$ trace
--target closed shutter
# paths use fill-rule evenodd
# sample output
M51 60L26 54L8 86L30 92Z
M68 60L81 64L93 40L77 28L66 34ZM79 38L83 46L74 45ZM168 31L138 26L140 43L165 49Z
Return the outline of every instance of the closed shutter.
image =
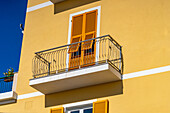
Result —
M71 39L71 43L81 42L80 41L82 40L82 36L83 22L83 14L76 16L72 18L72 30ZM80 45L79 43L77 44L71 45L69 48L69 53L75 52L79 50L78 49Z
M58 108L55 108L51 109L51 113L64 113L64 108L62 107Z
M102 101L98 101L93 103L93 113L108 113L108 100L104 100Z
M85 36L83 40L87 40L90 39L95 38L96 32L97 17L97 10L94 10L96 11L93 11L86 13L85 17L86 15L85 26ZM84 50L89 49L91 49L92 48L93 40L89 41L87 41L83 43L83 48Z

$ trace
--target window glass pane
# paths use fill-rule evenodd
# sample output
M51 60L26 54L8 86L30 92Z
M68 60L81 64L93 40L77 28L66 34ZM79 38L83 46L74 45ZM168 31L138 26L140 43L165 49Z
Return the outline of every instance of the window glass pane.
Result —
M86 109L85 108L84 113L92 113L92 108L88 109Z
M71 113L79 113L79 111L71 111Z

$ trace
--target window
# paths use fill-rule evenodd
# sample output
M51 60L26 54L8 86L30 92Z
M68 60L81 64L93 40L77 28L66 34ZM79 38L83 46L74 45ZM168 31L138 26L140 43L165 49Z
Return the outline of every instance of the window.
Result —
M56 108L51 109L51 113L104 113L108 113L108 100L101 100L103 101L98 101L91 103L75 106L69 107L65 107L65 112L64 111L64 107Z

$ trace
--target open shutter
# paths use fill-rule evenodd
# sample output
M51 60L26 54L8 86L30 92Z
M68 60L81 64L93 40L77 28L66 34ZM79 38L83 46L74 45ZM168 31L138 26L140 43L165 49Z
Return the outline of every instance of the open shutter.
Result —
M52 111L49 113L64 113L64 108L62 107L58 108L54 108L50 110Z
M95 38L96 32L96 28L97 24L96 26L97 22L97 10L96 10L94 11L93 11L86 13L85 29L85 33L84 40L86 40L90 39ZM83 43L83 48L84 50L89 49L91 49L92 48L93 40L89 40L91 41L87 41Z
M82 39L82 35L83 21L83 14L75 16L72 18L72 30L71 39L71 43L75 43L81 41ZM69 48L69 53L75 52L79 50L78 49L80 45L79 43L77 44L71 45Z
M76 44L74 44L69 47L69 53L77 52L80 45L80 43ZM71 43L73 43L80 42L80 41L82 37L81 35L77 35L79 36L74 36L71 41Z
M93 103L93 113L108 113L108 100L104 100L102 101L98 101Z

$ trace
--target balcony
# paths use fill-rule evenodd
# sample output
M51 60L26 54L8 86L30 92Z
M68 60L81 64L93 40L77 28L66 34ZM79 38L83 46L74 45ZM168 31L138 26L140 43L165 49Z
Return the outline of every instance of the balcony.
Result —
M30 86L45 94L49 94L83 87L94 85L116 81L121 80L121 76L123 71L123 62L121 46L109 35L104 35L106 36L103 36L78 42L46 50L35 53L35 57L33 59L33 68L32 66L33 74L33 79L30 80Z
M16 102L17 96L16 91L15 93L16 85L17 73L13 75L8 77L1 77L0 80L0 105L5 104Z

